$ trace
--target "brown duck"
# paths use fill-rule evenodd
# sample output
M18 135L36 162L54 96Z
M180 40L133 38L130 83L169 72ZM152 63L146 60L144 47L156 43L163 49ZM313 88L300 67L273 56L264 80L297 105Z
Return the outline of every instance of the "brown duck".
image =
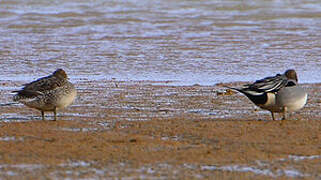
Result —
M66 72L62 69L58 69L49 76L43 77L32 82L24 85L23 90L13 91L13 92L17 93L13 98L14 101L20 102L31 108L34 108L40 110L42 115L42 119L45 120L44 113L46 111L54 111L54 120L56 120L56 114L57 110L62 109L66 107L72 103L76 97L77 93L75 88L73 84L69 82Z

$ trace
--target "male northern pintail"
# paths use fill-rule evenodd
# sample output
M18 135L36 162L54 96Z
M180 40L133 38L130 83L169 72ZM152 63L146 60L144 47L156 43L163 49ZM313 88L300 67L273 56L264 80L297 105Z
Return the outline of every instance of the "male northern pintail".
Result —
M17 101L22 103L29 107L37 109L41 111L43 121L45 119L44 114L45 111L54 111L54 120L56 120L56 111L64 108L71 104L74 100L77 94L76 90L73 84L69 82L66 72L62 69L57 69L53 74L36 80L30 83L24 85L23 89L16 91L12 91L17 93L13 98L14 101Z
M248 97L252 102L261 108L270 111L272 116L272 119L275 120L274 116L274 112L279 113L283 113L283 119L287 119L286 114L288 112L293 112L303 108L306 103L307 99L307 94L304 89L298 86L298 79L295 70L289 69L283 74L278 74L275 76L267 77L263 79L257 81L252 84L247 84L240 88L235 88L227 87L233 89L242 93Z

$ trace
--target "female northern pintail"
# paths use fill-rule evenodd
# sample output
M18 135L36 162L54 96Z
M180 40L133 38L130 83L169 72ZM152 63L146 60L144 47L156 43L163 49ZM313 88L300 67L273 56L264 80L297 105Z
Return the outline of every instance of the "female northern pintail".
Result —
M56 111L64 108L71 104L74 100L77 94L76 90L73 84L69 82L66 72L62 69L57 69L53 74L36 80L30 83L24 85L23 89L18 91L12 91L17 93L13 98L14 101L17 101L22 103L29 107L37 109L41 111L43 121L45 119L44 114L45 111L54 111L54 120L56 120Z
M295 70L289 69L283 74L278 74L275 76L267 77L263 79L257 81L252 84L247 84L240 88L235 88L227 87L233 89L242 93L248 97L252 102L261 108L270 111L272 116L272 119L275 120L274 116L274 112L283 113L283 119L287 119L286 114L288 112L293 112L303 108L306 103L307 99L307 94L304 89L298 86L298 79Z

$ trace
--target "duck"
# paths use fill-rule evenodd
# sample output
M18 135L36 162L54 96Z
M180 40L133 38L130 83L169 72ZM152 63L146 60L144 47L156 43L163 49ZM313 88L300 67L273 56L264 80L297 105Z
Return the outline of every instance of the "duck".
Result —
M51 75L44 77L38 79L29 83L22 85L24 86L21 90L13 91L13 93L17 93L13 97L13 101L21 103L28 107L36 109L40 111L42 116L42 120L45 120L45 112L49 111L54 113L54 121L58 120L57 119L57 110L63 109L72 104L75 99L77 95L77 91L72 83L68 81L68 77L66 73L63 69L58 69L51 74Z
M298 111L304 107L307 101L308 95L304 89L298 85L298 77L296 71L293 69L288 69L282 74L276 74L275 76L271 76L258 80L251 84L246 84L239 88L224 86L227 88L238 91L248 97L249 100L262 109L270 111L273 120L275 120L274 113L283 113L282 121L287 119L287 113L292 112Z

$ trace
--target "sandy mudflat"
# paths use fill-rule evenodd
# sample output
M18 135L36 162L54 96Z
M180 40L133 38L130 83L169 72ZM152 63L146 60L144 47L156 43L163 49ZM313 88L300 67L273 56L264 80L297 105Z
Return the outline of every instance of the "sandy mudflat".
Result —
M0 110L1 115L0 132L0 178L19 179L23 178L40 179L47 177L51 179L74 178L93 178L154 179L221 179L268 179L272 177L316 179L321 178L321 113L320 109L321 101L320 84L304 84L309 94L308 104L299 112L291 114L289 121L272 121L269 112L258 109L245 97L239 94L227 92L221 85L211 86L172 86L163 82L135 81L126 82L110 81L96 82L83 80L77 83L79 95L75 103L63 111L59 112L58 121L52 121L52 114L47 114L47 121L41 121L40 113L22 105L2 106ZM12 95L6 90L2 90L1 103L7 103ZM13 87L17 85L9 82L1 86Z

